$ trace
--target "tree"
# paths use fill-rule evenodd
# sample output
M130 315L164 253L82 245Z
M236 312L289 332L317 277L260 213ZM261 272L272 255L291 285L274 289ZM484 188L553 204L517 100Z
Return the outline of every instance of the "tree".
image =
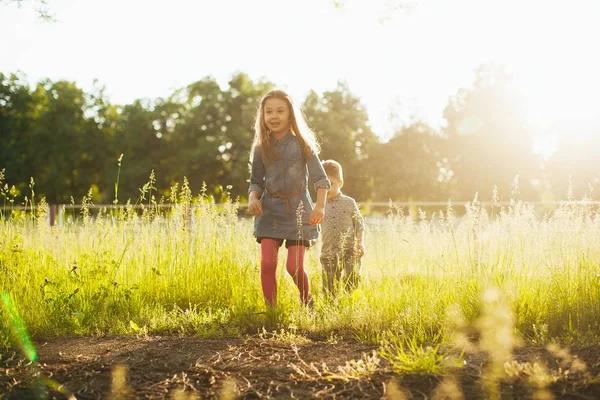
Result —
M373 188L373 178L367 169L371 148L378 140L369 125L368 116L366 111L360 100L353 95L345 83L340 82L335 90L326 92L321 96L311 91L305 101L303 106L309 124L313 129L321 143L321 159L333 159L340 162L344 170L344 175L348 177L343 190L350 195L360 200L366 200L372 198Z
M169 102L172 106L161 111L162 120L157 122L159 132L165 139L167 146L167 153L164 161L168 166L169 173L168 177L171 182L181 182L184 176L188 178L193 192L199 191L204 182L213 187L217 182L221 182L226 172L219 148L222 144L226 128L226 109L223 104L225 97L217 82L211 77L207 77L178 91L170 98Z
M455 96L451 98L443 113L448 125L442 130L447 139L449 166L453 172L454 197L462 200L472 198L477 191L481 198L491 198L494 184L498 187L501 197L505 199L511 197L512 183L518 176L521 195L525 198L534 198L536 193L532 181L539 176L540 159L533 154L533 132L526 123L526 113L521 103L519 94L512 85L512 76L502 66L487 65L478 68L475 72L475 80L472 88L459 90Z
M6 169L6 180L21 190L25 189L30 177L24 165L29 164L31 155L27 148L27 142L32 139L27 136L30 129L32 115L37 108L29 86L25 83L23 78L15 74L7 76L0 72L0 140L2 144L0 148L0 169Z
M561 200L566 198L569 191L574 198L591 197L597 199L598 195L592 191L600 182L600 167L598 163L600 156L600 148L598 140L600 136L600 118L596 117L588 120L582 120L574 118L565 118L553 126L552 130L560 135L560 140L557 151L548 160L545 171L546 175L546 180L549 184L554 200Z
M231 196L246 198L249 184L249 155L254 135L254 124L259 102L262 96L275 85L264 80L254 83L245 73L239 73L230 80L228 90L224 92L226 109L226 123L221 145L218 149L225 167L225 173L222 181L232 186Z
M104 166L110 170L105 176L113 178L112 183L116 179L118 158L123 154L119 180L118 195L120 202L129 200L136 202L140 196L139 190L148 180L153 169L156 175L161 182L157 187L164 187L160 185L170 181L166 177L169 171L164 165L165 150L162 138L162 126L158 123L161 110L165 105L161 99L154 102L143 100L137 100L130 104L122 107L120 115L116 122L115 133L110 139L109 151L105 157L110 162ZM114 187L110 183L105 189ZM114 198L112 192L110 199ZM104 196L106 200L109 196Z
M423 201L445 200L445 190L451 179L451 172L445 169L445 164L442 152L445 147L445 140L433 129L424 123L417 121L400 129L388 143L377 144L371 152L371 170L375 180L375 190L374 197L381 201L391 200L398 201L418 200Z
M36 185L36 193L40 196L45 196L50 203L69 203L71 195L80 199L91 186L98 182L99 160L102 154L100 133L94 123L84 116L89 107L86 95L74 83L65 81L52 82L48 80L38 83L33 90L15 75L8 77L0 74L0 130L2 134L3 146L0 156L1 167L7 169L7 180L12 180L26 194L30 178L34 178Z
M33 148L30 161L31 174L43 189L49 203L68 203L71 196L81 199L93 184L98 181L96 166L96 152L94 135L98 133L85 117L84 113L87 108L87 100L83 91L72 82L60 81L53 83L49 81L44 81L37 85L34 96L39 98L37 114L33 124L31 133L33 141L29 143Z

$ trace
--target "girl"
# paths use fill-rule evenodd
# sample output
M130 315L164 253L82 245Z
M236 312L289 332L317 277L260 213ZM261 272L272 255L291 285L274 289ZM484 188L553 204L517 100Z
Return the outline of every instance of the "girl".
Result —
M299 290L301 303L313 308L313 301L309 291L309 280L304 268L304 252L318 236L318 225L323 220L327 191L330 187L330 183L318 158L319 148L313 132L308 128L302 114L295 110L290 97L282 90L271 90L263 96L258 109L255 126L255 136L251 153L252 161L248 208L250 213L255 216L254 227L254 234L261 247L261 281L263 294L269 307L275 307L277 295L276 270L278 251L283 242L288 250L286 268ZM317 192L317 200L314 207L308 191L309 177Z

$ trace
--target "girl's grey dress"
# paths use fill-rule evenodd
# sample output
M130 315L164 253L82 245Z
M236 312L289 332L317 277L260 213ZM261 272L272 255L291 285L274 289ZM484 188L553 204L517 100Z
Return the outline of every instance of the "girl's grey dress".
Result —
M307 159L303 157L300 141L293 133L289 132L279 140L271 137L272 146L281 156L269 164L265 164L259 148L255 149L253 156L249 192L257 191L261 196L263 215L255 217L254 226L254 235L258 238L264 237L278 239L301 240L315 240L318 236L318 225L311 225L309 219L314 206L308 190L309 179L314 184L315 190L319 188L330 188L330 182L317 155L312 153Z

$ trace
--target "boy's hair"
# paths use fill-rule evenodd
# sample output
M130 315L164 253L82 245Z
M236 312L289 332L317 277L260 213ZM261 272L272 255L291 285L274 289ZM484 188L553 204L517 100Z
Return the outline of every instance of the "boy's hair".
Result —
M342 182L343 182L343 170L341 165L339 162L329 159L331 160L326 160L322 162L323 167L328 177L333 177L337 179Z
M264 105L267 99L272 98L276 98L286 101L290 115L290 129L300 141L304 157L308 157L312 154L319 154L320 148L314 133L308 126L301 110L297 108L288 94L282 90L278 89L272 89L261 98L257 112L255 123L255 134L251 152L251 160L253 152L259 149L265 162L269 163L274 161L277 155L270 142L270 133L266 125L264 118Z

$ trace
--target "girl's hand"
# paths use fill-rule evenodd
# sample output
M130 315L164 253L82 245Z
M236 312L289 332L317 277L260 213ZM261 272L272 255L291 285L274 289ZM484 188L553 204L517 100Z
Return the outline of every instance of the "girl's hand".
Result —
M310 224L312 225L316 225L322 222L324 217L324 207L322 206L318 206L317 204L313 210L310 216Z
M251 196L249 200L248 206L248 210L252 215L257 216L262 216L263 212L262 207L260 200L252 196Z

